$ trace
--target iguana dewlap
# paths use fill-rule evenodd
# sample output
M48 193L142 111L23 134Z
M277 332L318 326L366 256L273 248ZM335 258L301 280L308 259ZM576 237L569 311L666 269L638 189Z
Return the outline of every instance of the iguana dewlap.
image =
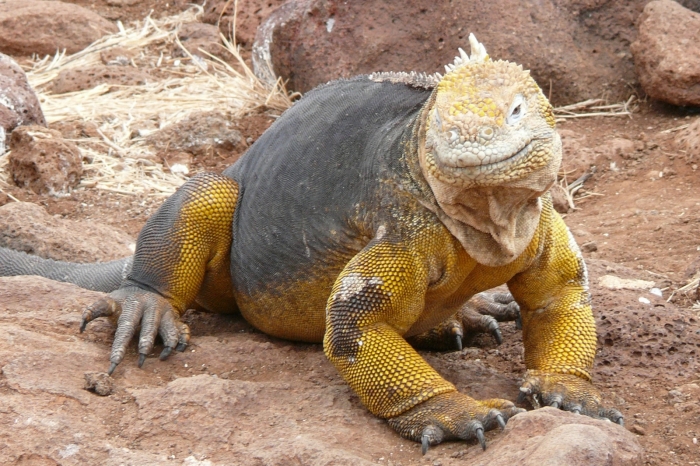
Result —
M406 340L417 341L444 325L473 295L506 283L521 309L527 375L520 391L534 402L622 422L620 412L602 407L599 394L590 381L596 338L585 267L580 251L546 193L556 179L562 153L551 106L527 71L507 61L492 61L472 35L472 57L462 53L442 77L388 72L331 82L308 93L274 123L238 162L221 174L196 175L164 203L140 233L132 268L120 288L85 311L81 329L95 317L110 316L118 322L109 373L122 361L126 347L140 324L139 365L151 353L157 333L164 339L163 358L186 345L190 332L178 317L195 302L213 312L239 311L254 327L275 337L323 343L325 354L371 412L386 419L403 436L423 443L423 450L448 438L477 438L484 444L483 432L501 424L520 410L509 401L497 399L478 401L460 393L425 362Z

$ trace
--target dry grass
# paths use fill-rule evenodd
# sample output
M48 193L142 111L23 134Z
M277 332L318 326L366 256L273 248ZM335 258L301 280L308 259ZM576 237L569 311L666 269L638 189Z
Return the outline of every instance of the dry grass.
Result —
M695 301L691 305L691 309L700 311L700 301L696 301L700 296L696 294L696 290L700 287L700 273L696 273L694 277L689 280L685 285L673 291L667 300L667 302L672 301L677 294L688 298L692 301Z
M84 157L84 177L80 185L125 194L169 195L185 180L182 176L165 171L155 157L155 149L145 144L143 135L175 123L196 111L218 111L236 119L262 106L279 114L291 105L290 99L280 82L272 90L259 81L240 56L236 47L222 37L222 52L230 54L239 65L235 68L219 59L198 51L186 51L178 39L177 32L183 24L196 21L202 7L195 7L177 16L156 20L149 17L126 29L119 23L119 32L102 38L84 50L73 55L58 54L36 62L27 72L28 80L37 92L45 116L49 124L64 121L91 122L98 126L100 137L75 140ZM63 70L101 65L100 53L115 46L137 52L137 58L131 60L131 65L154 70L156 78L143 85L123 86L102 84L88 90L62 94L50 94L51 84ZM0 181L6 181L7 156L0 158ZM185 58L170 57L170 50L178 46L185 51Z

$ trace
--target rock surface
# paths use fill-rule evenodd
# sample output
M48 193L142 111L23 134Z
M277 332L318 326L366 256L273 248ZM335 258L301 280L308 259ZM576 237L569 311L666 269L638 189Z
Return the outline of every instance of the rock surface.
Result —
M44 208L36 204L24 202L12 202L0 207L0 247L5 247L56 260L79 262L93 262L114 260L133 254L134 239L115 228L97 223L69 220L49 215Z
M635 80L629 45L635 35L634 22L646 1L615 2L607 0L519 2L500 0L492 2L435 2L424 0L395 3L374 0L367 2L347 2L339 0L292 0L273 13L259 29L253 52L256 73L261 74L268 55L277 75L289 80L289 88L304 92L331 79L378 71L407 71L444 72L444 65L452 62L459 46L468 49L468 35L472 31L494 58L513 60L530 71L555 104L570 103L604 95L613 101L626 99L630 92L627 83Z
M253 44L257 29L262 22L277 8L287 0L238 0L236 3L228 0L213 0L205 4L205 8L202 20L206 23L219 26L219 30L228 38L234 29L234 11L236 20L235 29L235 36L237 43L249 46ZM238 7L236 12L235 9L236 5Z
M68 54L76 53L107 33L117 32L116 26L97 14L83 7L59 1L27 0L6 0L0 4L0 52L17 55L30 55L35 53L41 55L53 55L65 49Z
M495 439L484 453L472 451L462 459L469 464L495 466L559 466L563 465L572 466L606 465L615 466L635 466L643 463L643 450L633 434L616 424L545 407L537 410L517 415L509 421L503 434Z
M253 331L239 319L198 313L184 317L193 327L193 339L187 352L174 354L165 362L149 357L142 370L135 367L136 347L130 347L125 360L112 377L112 384L98 386L103 377L95 371L106 367L113 328L105 319L92 322L84 334L77 333L82 309L99 298L102 294L35 277L0 277L0 321L5 336L0 341L1 389L0 424L12 427L12 435L4 436L0 457L2 464L20 463L31 456L48 464L153 464L207 461L211 464L303 465L339 465L392 464L494 465L570 465L607 464L615 466L640 464L642 452L633 435L616 425L547 408L512 418L504 432L488 432L489 448L484 452L474 443L450 442L431 448L426 457L420 456L420 446L396 436L386 424L370 415L324 357L321 345L297 344L274 339ZM511 380L473 358L480 350L469 349L462 358L458 354L429 356L429 361L461 388L481 397L511 395ZM106 395L102 396L87 390L86 382Z
M15 127L22 125L37 125L46 126L46 121L36 94L28 82L24 72L11 57L0 53L0 156L5 152L7 145L7 137Z
M193 155L202 157L208 155L217 154L223 157L232 152L237 146L243 142L241 134L234 126L232 120L227 116L216 111L209 112L196 112L179 122L157 131L146 137L146 142L155 146L159 151L170 152L186 152Z
M631 48L640 83L643 89L650 97L676 105L687 105L700 106L700 22L700 13L696 13L671 0L659 0L648 3L639 19L639 35Z
M93 88L101 84L111 84L128 86L143 85L148 81L149 75L146 71L130 66L106 65L98 65L90 67L66 69L60 72L56 79L53 80L50 90L55 94L60 94L79 91Z
M225 58L231 55L224 50L219 33L219 29L215 26L209 24L195 23L187 23L182 26L178 33L178 37L181 43L191 55L197 55L208 58L207 54L217 56L222 56ZM175 57L183 57L187 55L177 44L174 44L172 54Z
M60 132L38 126L22 126L15 129L12 133L10 141L10 150L8 171L16 185L28 188L38 194L48 194L56 196L66 195L73 188L79 184L82 173L82 162L80 153L76 145L70 141L64 140Z

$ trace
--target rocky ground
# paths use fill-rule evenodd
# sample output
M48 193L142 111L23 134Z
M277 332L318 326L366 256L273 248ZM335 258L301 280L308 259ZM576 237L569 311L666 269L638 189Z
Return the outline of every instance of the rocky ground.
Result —
M488 432L489 447L484 453L475 443L447 442L420 456L420 447L397 436L385 423L369 414L327 361L320 346L279 341L256 331L238 317L191 312L185 316L193 331L189 349L162 362L150 357L142 369L137 369L135 346L110 380L97 374L107 368L113 329L108 322L94 322L83 335L77 332L82 309L100 294L34 277L0 278L0 463L23 465L85 464L211 464L310 465L381 464L389 465L528 464L700 464L700 298L689 284L700 275L700 121L696 110L642 99L636 112L631 115L571 119L559 124L565 150L564 172L569 183L595 165L596 171L573 200L576 208L562 214L588 259L599 343L594 376L608 403L624 412L626 428L545 409L511 420L505 432ZM81 186L62 198L35 193L27 188L1 184L0 242L57 259L85 261L104 260L128 254L133 238L163 198L145 194L123 194ZM523 367L521 334L510 324L503 324L504 342L500 347L484 336L459 353L423 353L429 362L460 389L478 398L501 397L515 400ZM80 3L110 21L140 18L152 6L164 13L176 13L183 5L162 1L106 0ZM253 142L273 120L275 112L260 108L235 122L242 141ZM193 170L220 170L244 149L236 145L223 156L217 151L194 155ZM90 136L64 125L49 123L50 128L76 140ZM180 131L212 124L211 115L196 116ZM617 290L609 276L630 280ZM263 13L245 10L251 18Z

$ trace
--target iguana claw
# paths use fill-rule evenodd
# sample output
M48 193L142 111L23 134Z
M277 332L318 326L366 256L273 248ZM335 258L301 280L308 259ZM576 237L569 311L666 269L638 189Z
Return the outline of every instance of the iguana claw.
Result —
M425 434L423 434L421 442L422 444L422 455L425 455L429 449L430 443L429 437Z
M83 331L88 323L98 317L110 317L118 323L113 343L110 357L111 365L107 373L111 375L125 356L128 345L140 327L138 350L139 355L138 366L142 367L148 354L153 350L154 342L158 334L163 340L164 348L160 355L161 360L167 358L174 349L181 352L185 350L190 338L190 331L188 326L179 320L179 314L165 298L153 292L141 289L135 286L128 286L117 290L88 307L83 313L80 330Z
M491 330L491 333L493 337L496 341L498 345L502 344L503 343L503 339L502 334L499 328L497 326L496 328Z
M498 426L504 430L508 419L525 410L515 407L511 401L499 399L490 399L478 401L458 392L447 392L433 397L415 406L409 410L399 415L388 419L389 425L405 438L421 443L423 455L427 452L430 447L449 439L477 440L484 450L487 446L485 432Z
M455 346L457 350L457 351L461 351L463 348L462 335L458 334L456 335L455 336Z
M116 300L109 297L103 297L85 309L82 315L79 331L83 333L88 323L99 317L108 317L119 316L121 312L121 304Z
M605 418L621 426L624 426L624 417L621 412L612 408L602 410L600 414Z
M487 445L485 440L484 431L483 427L479 427L478 429L477 427L475 434L483 450L486 450Z
M162 361L166 359L171 353L173 349L173 347L171 346L164 347L164 348L159 356L159 359Z
M562 404L563 398L560 394L555 394L549 402L549 406L555 408L560 408Z
M487 332L491 334L498 345L502 344L503 339L498 322L513 321L520 317L519 307L512 297L509 293L480 293L471 298L458 313L461 322L463 326L465 335L473 335L478 333Z
M499 322L512 321L520 316L518 305L509 293L479 293L469 301L454 315L430 330L415 336L409 337L408 341L413 347L442 351L461 351L465 344L469 346L476 335L484 333L489 333L499 346L503 341L502 333L499 327Z
M436 445L442 442L444 438L444 434L443 430L436 426L432 425L427 425L423 430L421 435L422 453L424 455L426 454L431 444L432 445Z
M496 417L496 420L499 425L501 429L501 430L505 430L506 426L506 422L502 414L499 413Z

